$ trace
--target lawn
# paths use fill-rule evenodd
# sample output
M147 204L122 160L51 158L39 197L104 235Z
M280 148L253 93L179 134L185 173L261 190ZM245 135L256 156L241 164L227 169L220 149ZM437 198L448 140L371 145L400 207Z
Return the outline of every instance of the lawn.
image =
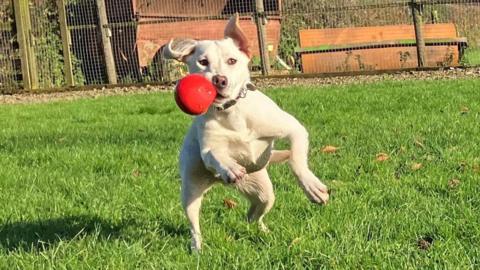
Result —
M480 66L480 48L468 48L465 53L462 60L462 63L467 66Z
M272 165L269 170L274 184L277 199L274 207L264 220L271 230L269 234L262 233L256 226L245 222L246 200L228 188L217 186L205 198L201 220L205 245L202 255L189 253L189 230L179 202L179 182L177 158L182 139L191 119L176 108L171 93L108 97L88 100L31 105L4 105L0 106L0 248L0 269L223 269L426 269L479 269L480 262L480 80L457 80L385 82L342 86L294 87L271 90L266 93L305 124L310 133L310 164L313 170L331 189L331 201L326 207L310 204L298 187L287 165ZM321 150L328 145L339 147L335 153L325 153ZM224 198L239 204L231 209L224 205ZM287 147L287 143L281 141L277 147Z

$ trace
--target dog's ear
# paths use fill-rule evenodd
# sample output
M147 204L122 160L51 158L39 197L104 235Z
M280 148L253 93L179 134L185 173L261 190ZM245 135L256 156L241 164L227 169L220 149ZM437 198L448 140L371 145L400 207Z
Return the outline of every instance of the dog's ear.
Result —
M247 90L253 91L257 90L257 87L251 82L247 82L246 85L245 84Z
M235 42L241 51L247 55L250 59L252 57L252 53L251 51L249 42L245 34L240 27L239 22L239 16L237 12L235 15L231 17L226 27L224 32L224 36L227 38L232 38Z
M172 39L169 43L164 46L163 45L162 53L163 57L167 59L174 59L180 61L185 62L187 56L192 54L195 50L195 46L197 45L197 41L196 41L192 39Z

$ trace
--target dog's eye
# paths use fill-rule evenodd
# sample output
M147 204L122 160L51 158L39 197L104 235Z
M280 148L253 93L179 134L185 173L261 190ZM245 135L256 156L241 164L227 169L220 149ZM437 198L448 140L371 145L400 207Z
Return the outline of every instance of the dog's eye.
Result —
M206 59L201 59L203 60L199 60L198 63L203 66L208 66L209 64L208 60Z
M229 58L227 61L228 65L233 65L237 63L237 60L232 58Z

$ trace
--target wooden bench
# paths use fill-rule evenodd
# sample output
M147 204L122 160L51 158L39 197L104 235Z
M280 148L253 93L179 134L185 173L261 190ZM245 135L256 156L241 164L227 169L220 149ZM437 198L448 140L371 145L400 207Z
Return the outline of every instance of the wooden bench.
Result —
M307 29L299 31L300 47L295 50L301 59L303 73L331 73L356 71L389 70L418 67L417 53L414 25L390 25L388 26L344 28L316 29ZM458 37L454 24L425 24L423 29L425 42L425 67L443 67L458 66L467 42L466 38Z

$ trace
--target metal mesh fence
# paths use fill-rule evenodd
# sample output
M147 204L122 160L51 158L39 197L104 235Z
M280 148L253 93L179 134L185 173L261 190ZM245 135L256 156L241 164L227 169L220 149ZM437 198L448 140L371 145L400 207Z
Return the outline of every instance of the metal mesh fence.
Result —
M38 89L114 83L143 83L171 81L185 75L186 69L181 63L161 60L159 48L173 38L216 39L223 38L223 29L229 17L235 13L239 13L241 26L250 40L254 54L251 63L251 71L259 76L262 70L275 74L332 73L372 71L424 67L439 67L480 65L480 0L295 0L158 0L13 0L0 3L0 92L11 92L21 89ZM266 21L264 37L259 30ZM262 61L262 52L268 57L269 63Z
M101 44L99 40L99 36L98 29L99 25L96 5L94 0L71 0L65 3L66 15L67 23L70 34L69 43L72 55L74 55L74 62L77 67L73 72L77 82L83 84L102 84L107 82L107 78L105 68L105 64L101 50Z
M15 45L16 43L16 38L14 35L13 26L12 26L14 19L13 12L13 8L11 4L7 2L0 3L0 90L3 91L10 92L19 88L21 83L20 72L20 64L18 52Z
M38 80L38 88L47 88L62 87L65 83L63 73L62 45L60 35L58 19L56 11L57 8L54 1L37 1L29 6L32 42L31 46L33 47L34 56L32 65L36 65L36 80Z
M296 66L304 72L310 73L362 71L413 68L420 66L417 53L417 44L415 28L415 9L419 15L424 37L424 67L439 67L480 64L478 60L480 42L479 44L480 5L478 1L367 1L311 1L287 0L283 2L284 8L280 48L281 58L294 60L301 63ZM299 53L294 53L298 46L313 50ZM322 29L317 32L303 29ZM330 39L321 35L330 35Z

